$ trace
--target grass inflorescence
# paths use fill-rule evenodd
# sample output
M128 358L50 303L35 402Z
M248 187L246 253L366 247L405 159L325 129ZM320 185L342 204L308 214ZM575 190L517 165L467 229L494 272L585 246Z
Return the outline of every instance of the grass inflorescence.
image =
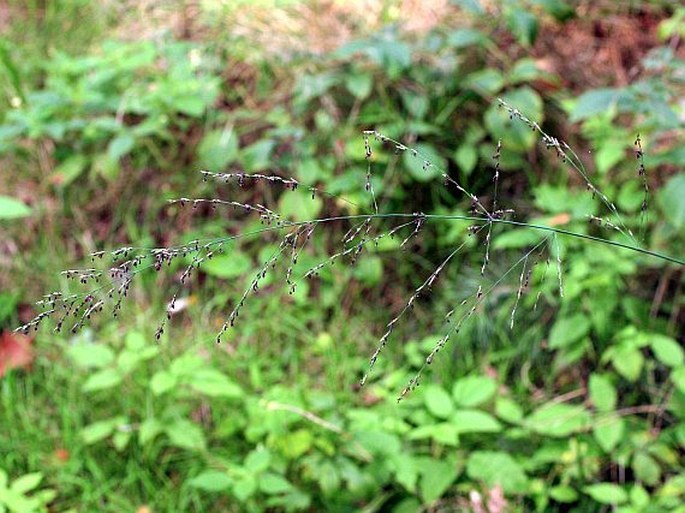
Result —
M154 333L158 340L162 337L177 301L192 275L215 255L230 251L231 245L242 239L276 234L280 240L276 249L260 266L222 324L215 339L218 344L226 332L235 326L247 301L257 293L269 272L280 272L289 294L294 294L300 279L315 279L323 268L341 261L354 264L362 252L387 238L400 237L399 247L404 248L414 239L421 236L424 225L436 221L465 221L469 223L468 236L481 239L483 251L479 283L469 295L445 314L442 335L427 355L422 366L401 392L398 399L402 399L419 385L425 369L460 331L463 325L492 291L518 269L518 274L509 324L513 328L522 297L531 290L534 269L541 264L545 265L538 286L546 279L551 262L555 262L559 297L564 295L563 265L559 238L563 236L611 246L684 266L684 260L645 249L626 225L614 203L593 184L581 160L568 144L548 134L535 122L500 99L499 106L506 110L513 121L521 122L540 135L541 142L583 179L592 198L598 197L607 210L610 219L589 215L590 221L618 233L623 240L610 239L514 219L515 211L499 206L500 159L504 141L498 141L493 156L492 198L486 202L465 188L461 182L439 167L419 151L375 130L362 132L367 169L363 187L370 197L371 211L350 215L339 215L296 221L286 218L275 209L259 203L246 203L220 198L178 198L169 202L180 207L228 208L246 215L257 215L264 226L260 229L207 240L195 240L176 246L151 248L130 246L91 254L92 267L63 271L65 277L91 289L81 293L52 292L37 303L43 310L16 331L36 330L48 319L53 319L55 332L66 328L75 333L94 317L106 310L116 318L136 276L148 270L162 271L178 261L184 265L167 305L167 312ZM424 171L437 171L445 186L470 203L469 215L453 215L418 212L380 212L377 194L372 184L374 144L391 147L396 153L409 152L411 158L420 159ZM447 255L409 295L402 308L387 324L375 347L361 381L364 386L400 324L420 299L430 295L444 271L467 244L463 242L448 250ZM546 236L526 250L520 258L498 277L488 280L486 271L492 259L491 243L495 226L510 229L526 228L541 231ZM335 251L300 275L295 272L297 263L314 235L328 226L342 222L350 225ZM244 188L257 183L283 188L283 194L297 190L301 184L294 178L265 174L201 171L204 181L233 182ZM649 190L640 135L635 140L635 152L639 163L638 176L644 191L641 213L640 240L644 240ZM307 187L312 196L325 195L359 206L322 188ZM537 307L541 295L538 291L533 308Z

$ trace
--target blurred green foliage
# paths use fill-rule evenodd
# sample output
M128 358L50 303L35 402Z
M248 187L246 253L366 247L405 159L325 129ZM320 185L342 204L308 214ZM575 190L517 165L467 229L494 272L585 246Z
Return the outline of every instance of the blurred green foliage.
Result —
M554 266L536 265L514 329L508 330L517 284L504 283L492 293L417 389L398 405L395 399L442 335L438 319L478 284L482 253L477 243L450 268L386 354L367 389L353 389L396 302L385 297L416 289L417 276L428 276L447 249L468 240L464 223L436 222L412 251L398 254L399 241L373 249L354 267L325 268L315 286L302 283L293 299L276 287L249 305L237 337L218 347L209 342L227 306L249 283L246 276L277 244L247 241L205 265L188 298L192 326L173 326L168 344L154 345L149 332L164 308L163 280L151 276L122 325L108 321L76 336L38 335L38 356L32 371L11 371L0 379L0 511L131 511L148 503L153 511L476 511L474 492L491 505L489 511L682 512L685 493L685 360L682 347L682 273L668 264L574 239L562 239L557 255L563 262L564 298L559 298ZM568 23L576 17L573 3L560 0L507 0L492 19L478 0L461 0L469 23L440 27L421 37L410 37L394 26L358 38L321 57L301 56L285 63L264 56L251 87L224 81L225 65L247 65L230 35L211 40L99 41L83 53L56 39L47 61L45 44L15 52L11 39L0 39L4 107L0 133L0 156L18 171L7 184L32 180L67 211L64 230L46 235L48 248L71 228L68 215L89 210L89 200L130 181L139 184L108 221L121 224L126 243L167 243L175 222L160 212L171 188L187 195L206 193L207 185L191 185L185 171L239 169L294 175L304 185L319 186L349 202L299 191L269 198L286 217L303 221L324 212L358 214L372 206L363 185L367 169L361 129L373 129L407 142L483 198L492 194L493 152L501 139L502 204L514 207L519 218L619 240L621 236L587 224L587 215L610 216L561 161L539 149L537 134L496 106L498 96L552 133L563 124L576 123L591 153L582 155L596 186L616 203L630 229L639 231L642 195L632 143L638 131L645 142L647 168L661 170L651 193L646 246L671 254L683 253L684 146L670 142L683 134L683 63L667 43L646 53L639 79L624 87L602 87L573 95L528 52L547 23ZM372 181L384 211L466 213L469 201L453 194L407 152L401 156L376 148ZM504 257L493 261L487 277L502 275L519 252L543 239L536 231L495 228L491 247ZM35 270L71 267L76 256L38 248L24 252L16 272L47 289L48 279ZM181 236L186 240L254 229L251 223L201 215ZM40 199L31 204L0 195L0 226L44 216ZM28 287L18 277L11 292L0 294L0 324L14 326ZM334 229L314 242L299 264L304 270L325 258L330 244L344 233ZM665 9L658 31L664 42L677 36L683 9ZM36 165L47 143L52 164L46 177ZM60 11L47 9L43 23L60 23ZM502 491L507 504L498 510L492 495ZM82 14L89 2L64 3ZM512 37L511 48L503 48L502 37Z

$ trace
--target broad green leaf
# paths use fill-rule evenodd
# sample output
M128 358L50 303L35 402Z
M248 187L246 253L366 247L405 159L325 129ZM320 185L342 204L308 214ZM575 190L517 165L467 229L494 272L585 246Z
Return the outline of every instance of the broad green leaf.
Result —
M630 501L632 505L641 510L645 508L650 502L650 497L647 491L643 487L638 484L633 487L629 493L630 497Z
M15 219L29 216L32 213L31 209L22 202L16 199L6 196L0 195L0 221L10 219Z
M98 391L115 387L122 381L122 376L118 369L106 368L91 375L82 386L82 390L85 392L89 392Z
M480 405L490 400L494 395L497 389L497 383L491 377L477 375L473 375L457 380L452 388L452 396L457 405L464 407L472 407Z
M172 389L177 385L177 380L176 376L165 370L162 370L155 373L152 378L150 382L150 388L154 395L159 395L163 394Z
M449 395L443 388L437 385L429 385L424 392L424 401L429 412L439 418L446 418L453 412L454 408Z
M159 434L163 431L163 427L162 423L158 420L154 418L148 418L141 423L139 429L139 442L141 445L145 445L152 440Z
M221 130L215 130L206 132L198 146L197 153L199 165L208 170L218 172L224 171L228 166L237 160L238 154L238 136L232 128L228 128Z
M609 418L601 417L597 420L593 430L593 436L604 452L610 454L623 438L625 429L625 421L619 417L614 416Z
M604 89L595 89L584 93L579 97L570 113L570 122L576 122L591 117L597 114L604 113L615 107L620 95L619 89L606 88Z
M114 351L109 347L103 344L85 343L80 343L70 346L67 350L67 356L78 366L84 368L101 368L105 367L114 361L115 357Z
M467 463L467 474L471 479L483 481L490 489L500 485L505 493L523 493L527 490L528 481L527 477L521 465L514 460L508 453L492 451L474 451L470 456Z
M457 150L454 155L454 159L461 169L464 174L470 175L477 163L478 159L478 153L475 147L470 144L462 144Z
M234 495L239 501L244 502L251 497L252 497L257 490L258 483L254 476L250 475L246 475L235 483L233 487L232 491Z
M620 505L628 501L628 495L626 491L618 485L611 483L600 483L598 484L590 485L583 488L583 491L590 496L596 501L605 504Z
M196 372L190 377L188 382L191 387L201 393L212 397L241 398L244 394L241 387L219 371L214 369L201 369Z
M276 145L275 141L271 139L261 139L247 147L242 149L240 153L240 159L247 172L254 173L263 171L273 166L272 157L273 150L275 149Z
M620 374L628 380L632 382L636 381L639 377L642 370L644 358L639 349L627 346L618 346L613 353L612 360L612 364Z
M366 254L360 257L353 271L353 276L361 282L369 286L377 285L381 280L383 276L383 265L382 260L378 256Z
M493 68L486 68L469 74L465 79L464 86L472 88L477 92L484 95L493 95L497 93L501 90L505 83L504 78L500 72Z
M661 468L654 458L644 452L637 452L634 456L631 465L635 473L636 478L640 481L650 486L656 485L659 481L661 477Z
M617 393L611 381L606 375L592 374L589 380L589 391L591 401L598 411L607 412L614 410L617 402Z
M523 420L523 411L520 405L512 399L507 397L498 397L495 402L495 412L498 417L510 423L517 424Z
M172 445L183 449L204 451L206 447L205 437L201 429L197 424L185 419L179 419L165 427L165 431Z
M263 492L269 495L284 493L290 491L293 487L287 479L280 475L272 472L267 472L259 477L259 489Z
M493 102L486 112L484 118L485 125L495 141L501 139L509 150L521 152L531 149L539 136L521 120L513 117L503 108ZM527 85L510 91L502 95L502 99L512 108L516 109L532 121L542 123L543 119L543 103L540 95Z
M577 341L584 337L589 333L591 324L589 319L582 314L578 313L570 317L562 317L556 321L550 332L549 341L549 348L556 349L567 347Z
M12 482L10 489L14 492L20 494L24 494L38 487L43 478L43 474L39 472L24 474Z
M243 276L252 268L252 262L249 256L241 252L234 250L227 254L222 254L214 256L211 260L205 260L201 265L201 270L207 274L218 278L227 279Z
M104 439L111 435L123 419L119 417L115 418L92 423L88 425L81 430L80 435L84 442L88 445L95 443Z
M261 473L262 472L269 468L272 458L270 451L266 449L259 448L251 451L245 459L244 465L246 469L255 474Z
M425 143L418 143L412 147L417 151L408 150L403 152L402 160L409 173L416 181L425 182L435 179L440 176L445 171L447 163L445 159L441 157L434 147Z
M537 18L531 13L520 8L515 8L508 11L506 15L506 22L509 29L514 35L520 44L526 47L533 45L536 39L539 28Z
M457 410L451 417L451 422L457 429L458 433L476 433L497 432L501 431L501 425L491 414L478 410Z
M454 481L458 474L458 470L454 464L448 462L437 460L431 461L431 468L429 472L422 472L419 487L421 497L425 504L431 503L442 496Z
M462 48L470 46L482 46L488 43L488 37L481 32L472 28L461 28L449 33L447 37L447 43L454 48Z
M551 498L553 498L556 502L567 503L572 503L576 501L578 497L578 493L572 487L563 485L552 487L549 492Z
M224 472L213 470L208 470L189 480L188 483L191 487L210 492L218 492L226 490L231 487L233 480Z
M662 363L670 367L677 367L682 366L685 361L685 354L682 347L672 338L659 334L650 334L651 347L657 359Z
M526 425L535 432L546 435L556 437L565 437L573 433L584 431L590 424L590 416L583 406L577 406L565 404L550 403L535 410L526 420Z
M369 73L350 73L345 80L345 86L350 93L358 99L362 100L368 97L371 92L373 84L373 75Z
M681 366L672 370L670 377L673 382L678 390L684 394L685 394L685 366Z
M296 221L306 221L315 219L323 207L323 200L318 196L312 197L311 193L300 188L294 191L289 191L281 195L279 202L279 214L286 218Z
M107 150L109 158L114 161L118 161L122 157L128 154L133 148L136 141L130 133L123 133L111 140Z
M80 176L87 167L89 163L89 159L84 155L80 153L75 154L70 156L62 162L56 167L52 176L51 177L51 181L56 184L62 186L67 186Z

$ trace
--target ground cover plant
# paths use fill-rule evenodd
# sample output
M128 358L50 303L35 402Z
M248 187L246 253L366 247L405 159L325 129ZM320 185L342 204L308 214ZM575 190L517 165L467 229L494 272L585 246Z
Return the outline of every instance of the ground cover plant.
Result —
M26 177L35 176L33 144L56 160L40 160L52 182L40 190L65 202L62 211L3 198L0 218L47 220L30 258L15 259L0 313L3 325L29 329L2 335L0 469L0 507L15 511L550 511L680 511L683 493L683 448L682 251L682 161L679 150L677 12L670 11L659 29L668 44L647 54L639 81L572 94L544 92L556 78L514 46L501 46L488 24L442 28L415 40L392 28L346 44L326 58L301 61L293 77L265 57L256 91L228 86L204 44L108 44L106 53L80 59L64 54L47 68L46 89L63 98L47 119L36 105L19 106L4 120L3 151L11 164L28 163ZM523 48L544 37L550 11L559 14L559 27L575 22L546 1L518 16L513 3L500 13ZM48 275L83 259L89 268L65 271L56 292L44 298L45 316L24 304L47 289ZM56 258L50 233L73 233L83 230L64 258ZM161 93L154 86L160 68L187 78L179 94L172 81ZM287 96L291 99L265 112L235 106ZM209 90L191 113L183 98L197 84ZM124 191L129 194L111 215L106 204ZM159 195L134 194L146 182L154 183ZM170 162L180 166L173 174L149 172ZM8 223L9 241L31 249ZM567 126L576 121L592 152ZM94 191L105 199L95 207L84 200ZM124 101L131 86L138 92L139 104ZM73 159L81 160L68 180L61 180ZM83 88L96 95L79 104Z

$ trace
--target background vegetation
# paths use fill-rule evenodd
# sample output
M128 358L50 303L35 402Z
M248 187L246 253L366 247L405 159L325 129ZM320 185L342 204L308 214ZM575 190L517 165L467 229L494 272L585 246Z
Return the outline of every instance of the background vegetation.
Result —
M614 229L588 223L589 216L614 219L591 190L526 127L497 106L498 96L575 149L594 182L613 202L646 248L676 257L685 251L684 9L669 1L457 0L450 2L113 2L14 0L0 6L0 328L0 512L133 511L469 511L473 512L558 511L682 512L685 495L685 382L683 266L575 238L558 238L564 297L553 265L544 281L540 264L516 307L520 267L494 288L426 373L422 385L398 404L396 398L440 337L443 315L483 283L493 283L543 237L533 229L493 229L490 265L481 279L484 246L461 221L430 221L404 251L397 240L362 252L357 263L324 270L316 281L303 281L294 295L274 281L246 304L239 324L216 346L215 335L252 276L278 244L278 239L246 237L194 274L159 343L153 335L184 262L163 273L143 273L117 318L103 316L75 335L43 329L26 336L11 331L37 314L32 304L48 291L71 287L60 270L86 266L89 252L126 246L152 247L249 232L259 225L258 218L169 207L167 199L224 193L239 201L268 204L291 219L358 214L371 208L362 130L375 129L420 151L436 165L427 171L407 153L396 154L374 143L371 180L382 211L466 215L471 203L443 185L438 165L490 205L497 143L502 140L498 205L514 210L517 219L625 242ZM467 245L402 322L365 387L357 386L386 324L453 248ZM292 175L304 186L293 192L201 182L199 169ZM303 270L327 258L350 226L341 222L317 233L302 256ZM649 195L647 216L642 215L643 188L633 142L641 134ZM337 196L309 195L309 185Z

